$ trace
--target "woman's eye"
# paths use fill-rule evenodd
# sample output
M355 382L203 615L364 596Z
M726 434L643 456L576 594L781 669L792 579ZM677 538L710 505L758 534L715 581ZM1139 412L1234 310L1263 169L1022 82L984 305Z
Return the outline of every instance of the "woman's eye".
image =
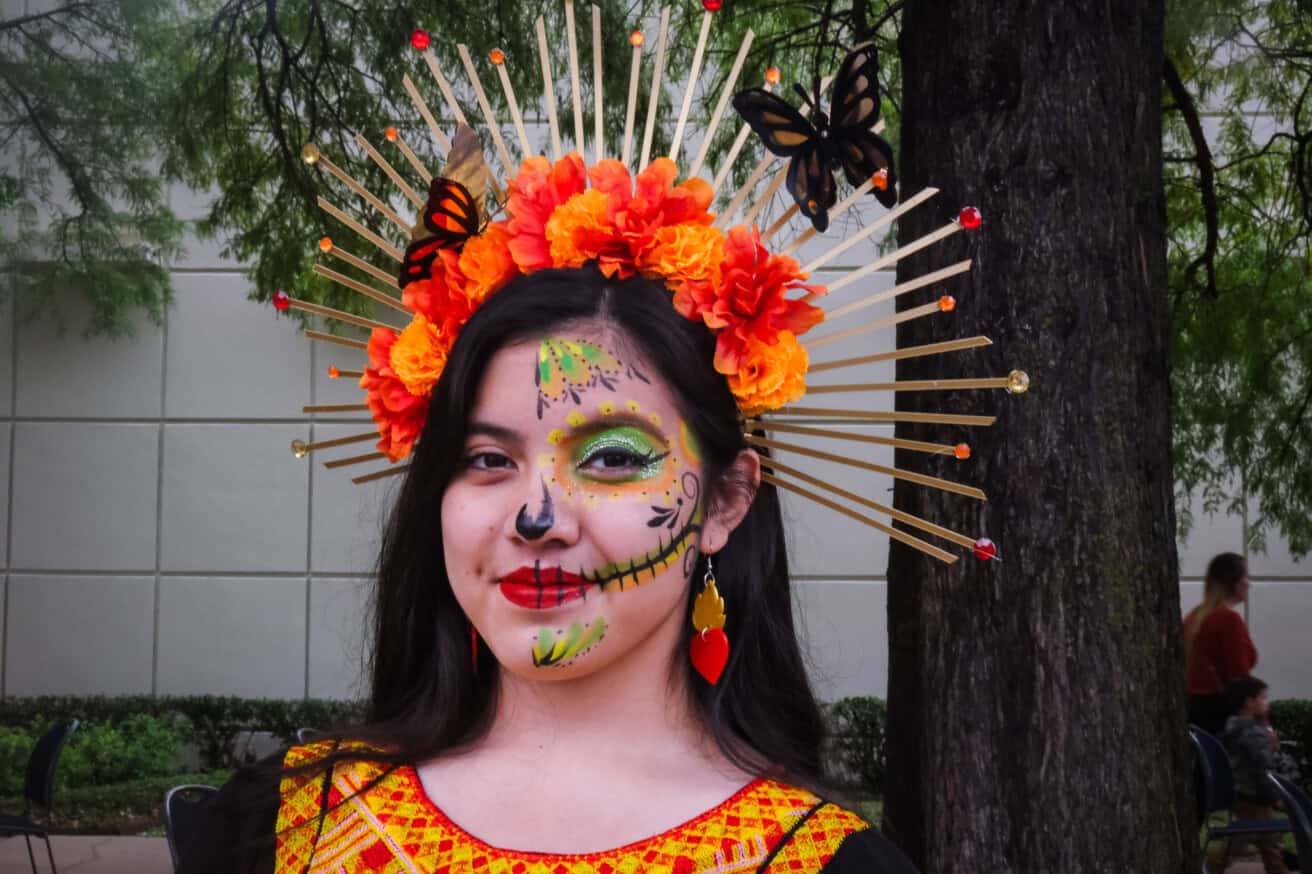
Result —
M499 453L487 452L471 454L467 460L467 466L472 469L492 471L499 470L505 470L513 468L513 462L509 457Z
M595 453L584 462L583 467L607 470L625 469L645 465L651 461L650 457L640 456L633 452L621 450L607 450Z

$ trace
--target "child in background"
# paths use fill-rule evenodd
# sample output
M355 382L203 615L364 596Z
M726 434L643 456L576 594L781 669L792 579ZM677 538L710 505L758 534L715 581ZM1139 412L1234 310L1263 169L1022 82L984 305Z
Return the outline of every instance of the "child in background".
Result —
M1227 721L1221 739L1231 756L1235 796L1233 811L1235 818L1246 820L1275 820L1278 801L1268 784L1267 772L1279 769L1279 739L1268 723L1267 683L1249 676L1232 680L1226 688L1232 714ZM1221 844L1221 852L1207 862L1210 874L1220 874L1240 847L1250 842L1257 845L1267 874L1289 874L1280 850L1280 834L1267 833L1233 837Z

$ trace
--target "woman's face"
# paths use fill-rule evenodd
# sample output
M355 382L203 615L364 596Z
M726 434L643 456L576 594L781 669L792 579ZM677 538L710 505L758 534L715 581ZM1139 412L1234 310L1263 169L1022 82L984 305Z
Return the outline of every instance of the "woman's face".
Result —
M599 330L583 326L506 347L491 358L473 408L462 467L442 497L442 534L447 571L457 600L504 668L529 679L566 679L592 673L648 643L671 651L681 630L696 553L706 531L704 470L697 445L667 388L648 365Z

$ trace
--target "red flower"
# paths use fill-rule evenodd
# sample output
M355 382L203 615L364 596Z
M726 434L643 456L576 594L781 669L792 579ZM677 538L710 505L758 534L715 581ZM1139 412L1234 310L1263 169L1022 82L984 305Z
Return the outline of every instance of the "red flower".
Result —
M399 335L391 329L375 328L368 343L369 364L359 384L367 393L366 400L381 437L376 447L394 463L408 456L415 441L422 431L427 412L428 398L412 395L392 368L390 358L392 347Z
M807 285L796 261L789 257L772 255L761 245L758 229L739 226L729 230L724 247L724 258L717 276L713 281L687 281L675 293L674 303L679 312L689 319L701 318L710 329L718 331L715 361L717 371L726 375L739 373L749 338L765 344L773 344L782 330L799 336L824 319L822 310L800 300L788 300L785 295L796 288L824 294L824 287Z

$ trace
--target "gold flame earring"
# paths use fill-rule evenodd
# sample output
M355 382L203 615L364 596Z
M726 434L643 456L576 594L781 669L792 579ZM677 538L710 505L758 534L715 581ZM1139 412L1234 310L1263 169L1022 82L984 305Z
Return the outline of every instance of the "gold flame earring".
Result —
M708 554L702 592L695 598L691 620L696 633L691 640L690 655L692 663L697 672L713 685L717 683L724 670L729 654L729 643L724 627L726 620L725 603L717 588L711 558Z

